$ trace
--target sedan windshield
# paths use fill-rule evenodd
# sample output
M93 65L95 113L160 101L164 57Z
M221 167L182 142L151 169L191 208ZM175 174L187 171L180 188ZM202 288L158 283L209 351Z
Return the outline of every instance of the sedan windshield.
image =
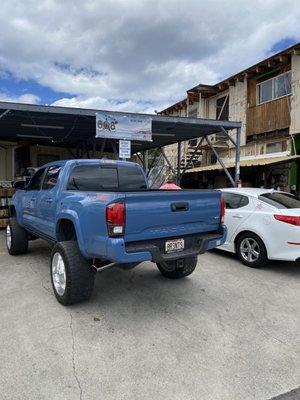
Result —
M290 194L286 193L279 192L276 192L272 193L266 193L259 196L259 199L277 208L282 209L287 209L300 208L300 198Z

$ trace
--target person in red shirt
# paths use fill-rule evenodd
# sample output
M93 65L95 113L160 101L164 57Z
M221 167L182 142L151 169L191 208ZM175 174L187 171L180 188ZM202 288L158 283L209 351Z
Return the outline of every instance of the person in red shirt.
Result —
M174 178L170 178L158 189L167 190L181 190L181 187L177 185L176 186L175 180Z

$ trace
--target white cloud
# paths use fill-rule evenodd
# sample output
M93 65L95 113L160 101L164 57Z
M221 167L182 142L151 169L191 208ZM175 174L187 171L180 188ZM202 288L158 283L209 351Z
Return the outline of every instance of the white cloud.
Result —
M52 105L56 106L73 107L77 107L90 109L122 111L126 112L130 112L134 111L142 113L153 113L154 109L152 104L134 101L132 100L122 101L108 100L99 96L91 97L79 96L69 98L62 98L54 102ZM167 103L165 106L167 107Z
M17 102L29 104L37 104L40 102L40 98L37 96L33 94L25 94L17 96L8 95L7 93L1 93L0 91L0 101L13 102Z
M212 0L204 2L193 0L182 2L178 0L159 0L154 2L146 0L101 0L87 0L83 2L71 0L21 1L2 0L1 4L0 25L0 72L8 71L19 79L31 79L56 91L70 93L70 98L63 98L55 104L120 109L138 111L159 109L184 97L187 89L199 83L213 83L242 69L264 58L274 44L284 37L290 37L300 40L299 22L300 18L300 3L293 0L253 0L249 3L232 0Z

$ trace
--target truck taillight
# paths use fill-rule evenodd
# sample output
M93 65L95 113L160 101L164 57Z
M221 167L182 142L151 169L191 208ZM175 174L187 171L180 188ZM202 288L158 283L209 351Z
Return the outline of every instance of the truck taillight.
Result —
M300 226L300 216L291 216L287 215L275 214L274 217L276 220L290 224L297 226Z
M106 208L106 220L107 224L108 234L111 237L115 237L122 236L124 235L125 225L125 204L122 202L117 202L115 203L109 204Z
M223 223L224 221L226 207L224 198L221 195L220 204L220 223Z

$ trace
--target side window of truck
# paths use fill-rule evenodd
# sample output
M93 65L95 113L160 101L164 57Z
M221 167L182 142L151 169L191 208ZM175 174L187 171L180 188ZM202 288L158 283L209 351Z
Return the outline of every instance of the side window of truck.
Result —
M43 180L45 171L45 168L41 168L34 174L30 181L28 185L27 190L40 190Z
M74 168L71 172L67 186L67 190L92 191L110 190L114 190L118 189L118 173L116 167L106 167L98 165L82 165Z
M61 166L50 166L45 176L45 180L44 178L42 189L45 190L50 190L55 187L56 184L58 180L59 174L61 170Z

